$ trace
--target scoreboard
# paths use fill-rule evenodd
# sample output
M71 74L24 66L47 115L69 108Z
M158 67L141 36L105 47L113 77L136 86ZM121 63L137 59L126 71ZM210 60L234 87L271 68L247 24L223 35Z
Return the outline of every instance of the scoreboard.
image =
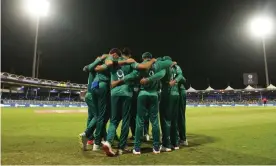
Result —
M244 85L257 85L258 83L258 77L257 73L244 73L243 75L243 79Z

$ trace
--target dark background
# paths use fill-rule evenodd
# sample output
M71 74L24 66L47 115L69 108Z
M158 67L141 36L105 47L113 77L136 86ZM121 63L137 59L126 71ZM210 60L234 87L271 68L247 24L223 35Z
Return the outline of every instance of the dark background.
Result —
M276 18L276 0L182 0L178 1L122 0L50 0L50 8L48 16L41 18L39 30L38 49L42 52L39 78L63 81L67 80L78 83L87 83L87 74L82 71L83 66L93 61L95 57L108 52L109 48L118 47L122 48L126 46L131 48L136 59L140 61L141 54L146 51L151 52L155 57L168 55L175 59L182 68L185 76L188 80L187 87L191 84L196 89L206 89L209 83L215 89L225 88L228 84L235 88L244 88L243 81L243 73L257 72L259 79L259 85L265 86L264 60L261 39L252 36L248 30L248 21L257 14L264 14ZM23 0L2 0L1 9L1 56L1 71L27 76L31 76L35 29L35 17L28 14L24 9ZM272 83L276 84L276 33L266 39L269 76Z

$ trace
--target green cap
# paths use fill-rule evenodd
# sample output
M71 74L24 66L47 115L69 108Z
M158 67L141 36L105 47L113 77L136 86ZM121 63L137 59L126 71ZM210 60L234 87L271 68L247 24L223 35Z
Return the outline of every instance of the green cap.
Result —
M148 52L146 52L142 54L142 57L143 59L148 58L152 58L152 54Z

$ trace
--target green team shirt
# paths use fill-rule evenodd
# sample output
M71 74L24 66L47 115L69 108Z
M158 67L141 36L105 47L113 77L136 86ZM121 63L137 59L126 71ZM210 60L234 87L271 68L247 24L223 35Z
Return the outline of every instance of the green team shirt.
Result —
M144 71L140 71L140 77L148 78L149 79L149 83L145 85L141 85L140 89L141 89L139 96L146 95L151 95L158 96L158 92L160 88L160 79L163 78L166 72L163 68L164 68L163 64L161 63L160 65L159 61L157 61L152 65L151 69ZM147 60L143 62L141 63L146 63L149 61Z
M177 73L177 76L175 80L176 80L177 83L178 81L179 88L182 90L186 90L184 85L186 81L185 77L183 75L182 69L179 67L181 66L175 65Z
M170 73L171 75L171 72L169 70L173 62L170 60L159 60L153 65L156 65L159 70L163 70L164 69L166 70L166 74L162 80L161 79L162 86L166 86L165 82L167 82L167 85L171 77Z
M135 63L134 63L130 65L123 65L121 66L119 65L111 67L110 71L111 75L111 81L124 80L125 83L116 87L111 90L111 96L127 96L132 97L133 95L133 90L131 85L133 85L132 79L133 80L137 77L137 73L132 71L134 70L132 69L136 68L137 64ZM118 60L118 61L122 60L126 60L126 59L121 57ZM117 61L115 60L113 59L113 61Z
M179 95L179 87L180 83L184 81L184 77L183 77L181 68L177 65L175 65L166 69L166 74L162 80L162 82L163 90L168 91L170 95ZM171 81L174 80L176 81L176 83L175 85L171 87L169 84L170 80Z
M104 88L109 86L110 82L110 73L106 70L98 72L97 72L95 77L93 81L98 81L99 83L99 88Z
M133 96L133 92L132 87L133 84L132 80L133 80L138 77L138 76L137 72L133 72L133 69L137 67L138 65L138 63L134 63L130 65L129 64L125 65L114 65L108 68L106 65L103 65L103 66L106 70L107 68L109 73L110 71L111 81L124 80L124 84L122 84L113 88L111 91L111 96L127 96L131 97ZM114 62L119 61L126 60L125 58L121 57L120 57L117 59L116 59L111 56L110 56L105 60L111 60Z
M152 65L155 66L156 69L160 71L164 69L166 69L170 67L173 63L172 60L163 60L159 58L158 57L157 61Z
M97 65L101 62L101 59L99 58L97 58L94 62L88 65L89 74L88 78L88 82L87 91L90 92L92 91L91 86L95 76L96 72L94 70Z
M175 85L171 87L170 85L169 88L170 95L179 95L179 91L178 82L177 80ZM175 66L171 67L168 71L171 73L169 74L171 78L170 77L170 81L173 80L175 80L177 77L177 70Z

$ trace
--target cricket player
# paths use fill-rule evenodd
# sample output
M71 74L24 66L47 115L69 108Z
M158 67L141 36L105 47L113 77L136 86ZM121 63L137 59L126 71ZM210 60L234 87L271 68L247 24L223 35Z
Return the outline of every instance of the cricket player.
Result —
M139 81L135 80L133 82L133 92L131 108L130 119L130 129L132 134L131 139L132 140L134 140L135 132L135 127L136 123L135 125L137 110L137 100L139 88ZM122 57L126 59L130 59L132 57L132 53L130 49L128 48L124 48L122 52Z
M188 146L188 141L186 137L186 90L184 85L186 82L186 80L184 76L183 77L182 69L175 63L173 64L175 64L174 66L176 69L177 76L176 81L180 82L178 84L180 96L179 99L179 103L178 120L178 124L177 122L178 127L179 139L179 144L183 146Z
M127 138L128 138L130 118L130 113L133 93L132 84L131 80L133 80L139 76L137 72L133 72L133 69L138 69L142 66L137 63L133 63L133 59L126 59L122 57L120 51L117 49L116 53L111 56L108 60L113 62L107 62L107 64L113 64L109 66L110 67L111 77L111 113L110 124L108 130L107 141L103 143L103 149L107 156L115 156L116 154L112 149L111 146L113 142L116 130L121 120L122 120L122 124L120 140L119 145L119 150L117 154L123 154L125 152L130 152L126 147ZM106 64L102 66L98 66L96 70L107 69L108 67ZM148 66L148 68L152 65L154 61L150 61Z
M136 119L137 109L137 100L139 92L140 83L138 82L141 80L136 80L134 81L133 90L132 103L131 110L130 127L132 135L131 140L134 140L135 136ZM148 141L150 140L149 133L149 118L148 113L145 118L144 132L144 136L147 142ZM125 57L123 58L128 59L132 57L131 52L132 51L128 48L124 48L122 52L122 57Z
M102 136L104 136L106 132L106 123L108 102L110 98L110 73L107 71L97 71L96 75L91 85L92 91L92 101L91 103L93 107L93 115L95 116L96 120L96 124L95 139L93 147L93 151L97 151L101 149L100 148ZM114 54L114 52L110 52L109 54Z
M94 71L95 67L103 61L107 56L108 55L104 55L100 57L99 57L92 63L88 65L83 68L83 71L88 72L89 72L88 81L88 85L87 92L85 96L85 102L87 103L88 107L88 112L87 127L85 131L79 135L80 138L82 143L82 147L85 152L87 149L87 144L88 140L92 140L93 138L93 134L96 127L96 122L97 124L96 118L93 113L94 105L91 103L93 102L92 95L92 83L94 79L96 72Z
M152 140L152 136L150 139L149 132L149 114L146 114L145 119L144 131L144 135L143 135L145 139L145 141L146 141L148 142L151 138ZM159 89L158 92L158 104L160 104L161 98L161 85L162 87L161 81L158 88Z
M162 80L162 89L160 109L160 118L162 134L162 147L161 151L168 152L169 152L173 149L172 148L176 150L179 149L178 144L177 124L179 104L179 92L178 83L180 78L175 77L177 76L176 68L172 66L166 69L166 74ZM166 56L162 58L164 59L162 60L171 60L170 56Z
M164 76L166 74L164 68L166 68L167 62L157 61L156 61L149 70L143 71L140 72L140 76L143 77L140 82L142 84L141 87L138 98L137 105L136 127L135 136L135 141L134 145L133 154L137 155L141 154L140 145L141 147L141 135L143 130L145 114L148 113L149 115L152 126L153 144L153 153L157 154L160 153L160 133L159 129L158 110L158 92L159 82ZM152 59L152 54L148 52L147 52L142 55L143 63L146 63ZM172 61L169 61L169 67L172 63Z

